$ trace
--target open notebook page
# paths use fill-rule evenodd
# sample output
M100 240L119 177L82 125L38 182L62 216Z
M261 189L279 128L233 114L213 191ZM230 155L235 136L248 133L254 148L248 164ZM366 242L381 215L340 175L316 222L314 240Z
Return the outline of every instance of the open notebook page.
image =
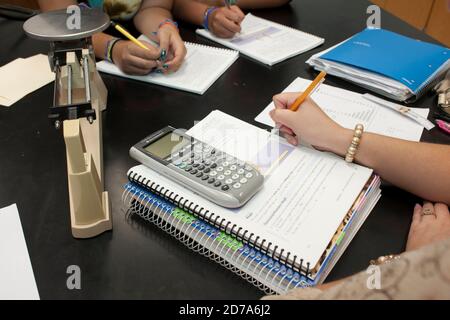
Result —
M322 84L311 96L327 115L345 128L353 129L357 123L362 123L366 131L406 140L419 141L423 131L423 127L414 121L394 111L371 102L365 99L361 94L327 85ZM282 92L296 92L305 90L311 81L301 78L297 78ZM274 123L269 114L270 111L274 109L274 105L272 101L255 119L256 121L273 127ZM430 109L415 108L411 108L416 112L426 118Z
M268 20L257 17L249 13L245 18L241 24L241 32L237 34L231 39L224 39L215 36L205 29L198 29L196 32L201 35L223 45L239 51L248 56L261 62L269 65L273 65L284 60L312 49L323 43L324 39Z
M119 76L160 85L172 88L199 94L203 94L238 58L238 52L230 50L211 47L186 42L187 55L181 67L175 72L167 75L154 73L154 72L144 76L133 76L125 74L115 65L106 61L102 61L96 64L99 71ZM146 37L142 36L138 39L150 42Z
M348 164L340 158L308 148L297 148L286 144L281 140L271 138L270 133L242 121L219 111L214 111L187 132L198 139L239 158L256 164L267 177L264 186L243 208L232 210L226 209L214 204L155 172L142 166L131 170L151 180L203 207L227 220L260 237L259 244L263 239L285 249L284 253L291 252L291 258L295 255L315 266L340 224L371 175L372 170L353 164Z

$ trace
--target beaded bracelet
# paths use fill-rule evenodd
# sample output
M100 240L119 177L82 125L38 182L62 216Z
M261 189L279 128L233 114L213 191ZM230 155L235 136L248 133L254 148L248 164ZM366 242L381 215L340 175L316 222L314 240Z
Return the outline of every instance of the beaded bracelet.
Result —
M354 134L350 145L347 151L347 153L345 157L345 161L349 163L353 163L358 148L360 143L364 128L362 124L357 124L355 127Z
M218 7L209 7L205 10L203 22L203 27L206 29L204 30L209 30L209 17L214 11L218 9Z

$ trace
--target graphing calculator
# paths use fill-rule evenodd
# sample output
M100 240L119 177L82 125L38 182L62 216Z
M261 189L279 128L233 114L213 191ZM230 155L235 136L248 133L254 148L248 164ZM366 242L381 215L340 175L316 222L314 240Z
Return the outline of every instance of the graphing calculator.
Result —
M221 206L229 208L237 208L242 206L257 193L264 183L264 177L257 168L251 165L194 138L186 134L185 131L168 126L152 134L133 146L130 150L130 156L141 163L191 190L205 198Z

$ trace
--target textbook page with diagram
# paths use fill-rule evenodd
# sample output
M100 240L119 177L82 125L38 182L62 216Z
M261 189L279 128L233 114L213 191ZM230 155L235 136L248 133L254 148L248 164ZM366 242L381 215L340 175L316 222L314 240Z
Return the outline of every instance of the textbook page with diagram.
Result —
M324 43L324 39L290 27L286 26L261 18L255 16L249 13L241 23L242 31L230 39L219 38L213 35L210 31L203 29L197 29L196 33L200 35L244 54L267 65L271 66L292 57L310 50Z

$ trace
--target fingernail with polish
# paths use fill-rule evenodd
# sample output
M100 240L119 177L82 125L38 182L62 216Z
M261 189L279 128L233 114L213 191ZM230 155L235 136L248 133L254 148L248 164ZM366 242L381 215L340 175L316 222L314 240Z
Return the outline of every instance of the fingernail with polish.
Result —
M168 64L164 64L163 67L164 69L168 69L169 67L169 65Z
M157 72L155 73L162 74L163 72L163 71L159 69L155 71Z
M167 54L165 49L162 49L160 56L161 61L165 61L166 60L166 56Z

